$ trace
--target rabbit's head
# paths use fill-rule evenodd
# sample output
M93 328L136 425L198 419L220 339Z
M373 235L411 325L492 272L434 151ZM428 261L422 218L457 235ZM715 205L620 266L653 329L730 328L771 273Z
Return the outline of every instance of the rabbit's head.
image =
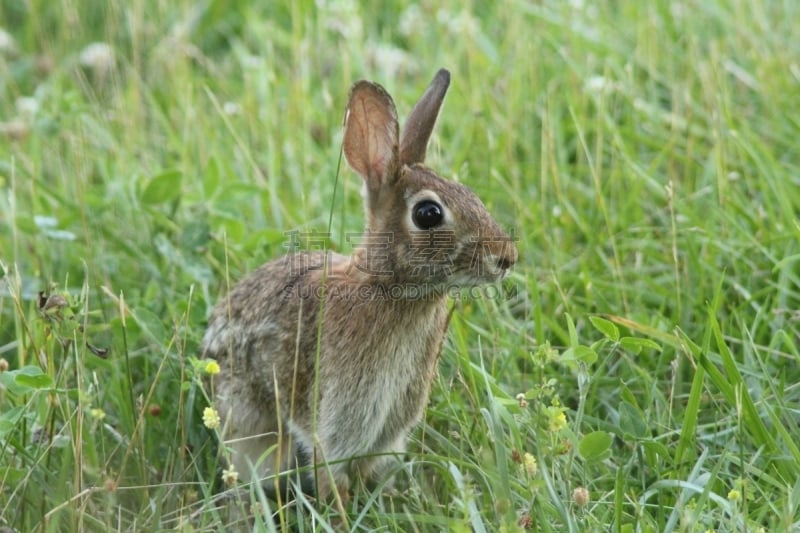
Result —
M393 99L380 85L366 81L356 82L350 93L345 125L343 150L349 165L365 180L366 232L356 241L355 267L375 279L440 288L444 286L463 287L494 281L503 277L517 260L517 251L510 237L497 224L478 197L465 186L442 178L424 164L428 142L450 81L450 72L441 69L410 113L401 134Z

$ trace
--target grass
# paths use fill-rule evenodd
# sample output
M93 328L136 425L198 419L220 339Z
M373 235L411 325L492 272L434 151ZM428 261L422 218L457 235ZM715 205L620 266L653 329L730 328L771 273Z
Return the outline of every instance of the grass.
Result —
M15 45L0 52L0 358L0 502L0 524L22 531L216 531L272 527L257 509L275 511L278 527L293 524L296 530L481 531L788 531L800 528L800 350L800 222L799 85L798 4L788 1L627 2L369 3L351 2L18 2L0 1L0 21ZM228 286L261 263L283 254L287 230L325 231L332 212L331 246L349 252L345 233L361 229L360 182L349 170L337 177L343 110L349 85L359 77L381 81L394 96L403 116L440 65L452 70L453 80L428 161L444 175L469 184L518 239L521 261L502 294L459 300L424 423L414 432L399 496L357 492L345 512L306 503L278 509L245 486L229 514L216 496L224 490L215 437L200 421L207 396L197 352L206 317ZM112 63L80 54L93 41L111 45Z

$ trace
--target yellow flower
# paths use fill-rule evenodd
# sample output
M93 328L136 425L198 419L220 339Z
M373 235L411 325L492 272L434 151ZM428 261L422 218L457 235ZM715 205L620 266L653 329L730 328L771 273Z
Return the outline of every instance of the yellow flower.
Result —
M229 486L235 484L238 480L239 474L232 465L228 469L224 469L222 473L222 479L225 484Z
M216 360L209 360L205 365L204 369L205 373L211 375L217 375L220 371L220 367Z
M106 415L104 411L100 408L93 408L91 409L90 410L90 416L98 420L102 420L104 419Z
M550 431L559 431L567 426L567 422L566 415L561 411L560 411L551 417L550 424Z
M531 453L526 452L523 456L522 461L522 465L528 475L532 477L536 475L538 466L535 458Z
M206 427L210 429L215 429L219 427L220 423L220 417L217 411L212 407L206 407L203 412L203 422Z
M729 491L728 495L728 499L732 501L737 501L741 499L741 493L738 489L733 489Z

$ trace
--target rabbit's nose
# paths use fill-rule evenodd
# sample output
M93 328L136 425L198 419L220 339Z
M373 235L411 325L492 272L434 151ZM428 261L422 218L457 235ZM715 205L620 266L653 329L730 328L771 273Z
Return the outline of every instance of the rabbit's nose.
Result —
M513 266L515 262L515 258L507 256L500 256L496 261L497 267L501 270L508 270Z
M502 271L508 271L517 262L518 254L517 250L513 243L509 241L510 242L503 242L498 252L494 257L496 267Z

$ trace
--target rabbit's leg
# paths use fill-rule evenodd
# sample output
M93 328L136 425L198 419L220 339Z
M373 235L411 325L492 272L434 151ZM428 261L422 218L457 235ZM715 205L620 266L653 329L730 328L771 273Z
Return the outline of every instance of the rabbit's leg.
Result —
M269 406L249 398L245 400L238 396L235 401L231 401L230 387L221 387L217 399L223 423L224 446L230 453L230 462L238 474L240 479L245 482L260 480L291 468L295 464L294 449L292 445L290 432L280 425L275 416L270 413L275 411Z
M390 472L397 471L403 467L404 463L404 456L406 451L407 433L403 432L398 436L394 442L378 453L378 455L371 457L369 462L360 468L359 475L364 481L367 488L371 490L381 487L383 492L392 492L394 484L394 474L389 475Z
M290 469L294 464L294 452L287 438L280 438L277 433L266 428L260 430L252 431L233 430L227 436L225 443L231 455L231 462L239 476L244 481L262 480L273 475Z
M391 436L387 444L380 444L382 424L375 423L373 413L354 413L352 406L346 409L340 406L346 402L323 405L321 419L327 422L318 426L317 432L318 438L313 440L313 456L317 493L320 498L328 498L334 489L344 498L354 480L360 479L367 483L379 481L388 468L395 464L405 452L406 430Z
M330 454L326 455L321 451L325 448L318 446L314 449L313 456L314 470L312 474L315 479L316 493L317 497L322 500L332 500L335 496L334 491L344 500L348 499L348 494L350 487L350 463L337 455L339 454Z
M304 468L303 491L308 492L307 488L313 486L316 497L321 500L332 500L335 490L342 497L346 496L350 485L349 466L348 461L341 460L341 450L330 445L336 443L336 439L320 437L315 438L312 429L296 423L296 421L288 421L295 440L300 465L311 469Z

